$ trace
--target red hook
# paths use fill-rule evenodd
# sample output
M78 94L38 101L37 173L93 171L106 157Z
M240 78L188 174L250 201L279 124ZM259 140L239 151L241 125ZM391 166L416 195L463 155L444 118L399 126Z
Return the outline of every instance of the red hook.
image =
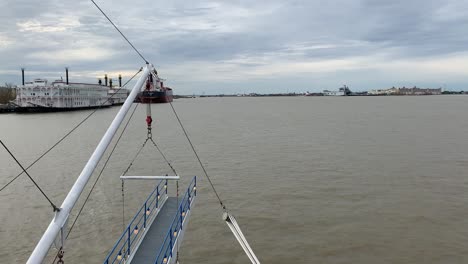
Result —
M152 117L151 116L147 116L146 120L148 127L151 127L152 121Z

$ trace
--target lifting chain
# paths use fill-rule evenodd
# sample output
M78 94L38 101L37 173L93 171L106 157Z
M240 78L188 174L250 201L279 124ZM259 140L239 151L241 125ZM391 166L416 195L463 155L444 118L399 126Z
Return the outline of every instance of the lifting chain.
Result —
M152 139L152 122L153 120L151 114L151 103L150 101L147 105L147 110L146 108L147 114L146 120L147 126L147 137L148 139ZM148 77L147 83L146 86L146 90L148 90L148 91L154 86L153 81L153 75L150 73Z
M125 230L125 204L124 187L124 181L122 178L121 185L122 189L121 187L122 202L122 229Z

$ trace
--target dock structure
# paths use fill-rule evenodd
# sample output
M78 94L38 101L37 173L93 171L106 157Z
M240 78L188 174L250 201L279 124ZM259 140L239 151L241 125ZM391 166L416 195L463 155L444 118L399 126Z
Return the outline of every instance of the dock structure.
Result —
M163 180L159 182L135 215L103 262L105 264L123 263L146 264L162 264L175 263L176 259L177 250L181 243L189 219L190 213L196 197L196 177L194 177L187 188L184 195L179 197L169 196L167 190L168 184L168 180Z
M12 104L4 104L6 105L0 104L0 113L8 113L15 112L17 107Z

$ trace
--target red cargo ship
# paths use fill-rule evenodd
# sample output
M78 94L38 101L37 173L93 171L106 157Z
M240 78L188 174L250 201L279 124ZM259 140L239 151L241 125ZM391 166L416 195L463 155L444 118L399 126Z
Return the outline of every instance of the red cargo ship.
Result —
M144 104L147 103L168 103L173 101L173 96L172 89L167 87L166 86L164 90L156 91L158 90L150 91L144 91L139 93L137 98L138 99L134 100Z
M173 93L172 89L168 87L164 87L164 85L161 79L156 78L154 85L148 80L145 90L139 93L137 97L134 102L146 104L164 103L168 103L173 101Z

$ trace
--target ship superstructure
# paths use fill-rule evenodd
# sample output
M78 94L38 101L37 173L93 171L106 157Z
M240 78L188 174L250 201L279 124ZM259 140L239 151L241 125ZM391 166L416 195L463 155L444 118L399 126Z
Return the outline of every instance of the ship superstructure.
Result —
M58 110L63 109L84 108L102 106L110 106L111 102L107 100L109 96L108 94L109 88L104 86L80 83L71 83L67 84L63 81L59 80L55 81L50 84L44 79L36 79L32 82L25 83L25 85L17 88L16 104L21 108L54 108Z
M161 103L168 103L173 101L173 89L164 86L164 79L159 78L156 71L154 72L155 79L147 82L144 91L140 92L135 100L137 102L146 104Z
M50 83L45 79L35 79L31 82L25 82L16 89L16 98L15 102L18 112L37 112L60 111L66 111L101 107L105 107L113 105L123 104L128 95L128 91L125 89L113 88L107 85L83 83L73 83L68 81L68 68L66 80L56 80ZM24 70L23 72L23 81L24 79Z
M123 104L128 96L129 92L127 91L129 90L123 89L110 88L107 93L108 97L110 98L109 100L112 106L113 105L119 105Z

